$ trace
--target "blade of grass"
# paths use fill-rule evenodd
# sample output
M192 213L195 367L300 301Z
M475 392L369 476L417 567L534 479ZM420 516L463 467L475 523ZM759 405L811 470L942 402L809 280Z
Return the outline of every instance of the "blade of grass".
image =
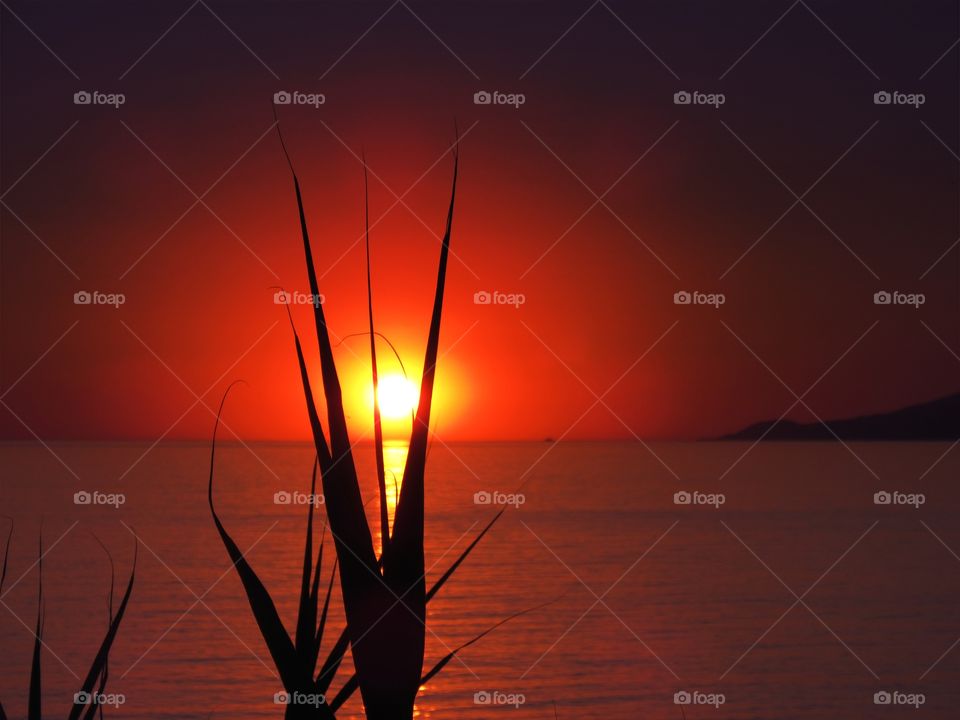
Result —
M395 516L393 540L398 544L398 551L389 553L384 575L391 577L395 592L399 586L404 589L423 582L423 541L424 475L430 416L439 343L439 335L457 181L459 157L459 149L455 147L452 187L444 235L442 240L434 302L420 386L420 397L414 420Z
M368 171L364 155L363 163L364 169L364 185L365 201L364 208L365 230L367 298L372 376L374 433L375 439L375 455L380 508L381 542L381 555L385 554L389 545L390 531L386 493L383 436L379 396L378 367L376 351L376 338L373 315L371 266L370 249Z
M323 303L319 302L320 295L299 180L295 171L278 126L278 135L293 179L300 227L310 290L313 297L314 317L320 356L322 381L327 408L331 455L344 461L335 463L337 477L346 476L345 481L336 483L338 487L332 502L336 508L333 514L344 518L347 522L334 521L331 517L331 523L335 536L341 538L369 569L375 569L375 555L356 476L347 429L341 389L323 308ZM352 573L340 557L344 572ZM326 492L326 480L327 472L323 472Z
M293 177L301 232L311 292L316 301L313 306L321 363L321 372L330 430L330 452L337 462L321 463L325 494L332 491L328 508L328 514L335 537L345 544L367 570L376 570L376 559L357 480L347 431L341 391L322 305L318 300L320 296L298 177L287 155ZM348 563L339 552L343 573L361 578L360 572L354 573L353 563ZM306 391L309 383L302 357L302 350L297 350L302 365L301 374ZM315 435L319 425L311 419ZM309 393L308 406L314 404L313 397ZM368 581L358 580L359 584L366 585Z
M468 641L463 643L443 657L434 667L421 678L421 685L425 684L436 675L461 651L477 642L484 637L500 627L514 619L548 606L555 602L560 598L555 598L551 600L525 609L512 614L494 624Z
M331 709L335 712L346 702L359 687L359 681L357 675L353 674L347 681L330 703Z
M98 699L103 696L109 677L109 657L101 672L96 696L89 705L86 712L83 717L83 720L93 720L96 718L98 709L102 719L103 715L103 708ZM95 534L91 533L94 539L100 546L107 556L110 566L110 575L111 579L107 605L107 627L109 628L113 618L113 614L115 579L115 566L112 555L106 547Z
M321 534L321 538L318 545L317 560L315 566L311 590L311 595L315 605L318 601L319 584L322 567L324 541L326 532L326 521L324 521Z
M328 615L329 605L332 593L333 585L336 578L337 566L338 561L335 557L334 563L326 593L325 599L321 614L319 623L316 634L316 641L315 645L316 649L311 666L311 673L315 671L324 632Z
M332 463L331 453L328 448L313 393L300 340L288 304L286 309L294 339L299 368L307 406L308 417L315 443L318 461L323 470L330 467Z
M506 508L503 508L497 512L491 520L465 549L453 564L442 575L426 594L427 603L442 587L487 533L491 528L503 514Z
M103 673L108 661L109 653L114 642L128 604L132 591L135 579L139 542L135 537L135 543L133 565L124 595L104 637L79 692L89 696L98 677ZM85 706L74 704L67 720L78 720Z
M350 647L350 636L348 628L344 628L336 643L331 649L317 677L316 682L317 692L324 693L328 689L338 670L346 653Z
M372 334L386 342L397 361L403 376L406 380L408 377L407 371L398 351L388 337L379 331L376 331ZM353 333L342 336L339 340L333 347L336 348L343 344L346 340L357 337L367 337L371 334L368 332L361 332L357 333Z
M315 595L313 591L312 578L314 574L312 565L313 559L313 526L314 504L312 500L316 495L316 483L319 457L316 457L313 467L309 501L307 505L308 510L306 535L304 549L300 597L295 636L295 647L301 662L309 662L309 659L316 656L314 645L316 639L315 632L317 617L317 608ZM322 543L321 543L317 569L319 572L319 563L322 558Z
M42 532L39 543L38 572L38 600L37 617L32 658L28 702L28 720L42 720L41 692L41 643L43 619L43 572L42 567L43 553Z
M7 534L3 559L2 566L0 566L0 593L2 593L4 582L6 577L13 530L13 519L6 516L2 516L10 520L10 527Z
M10 519L11 524L7 536L2 564L0 567L0 594L2 594L3 585L6 577L13 529L13 521ZM7 720L7 716L3 707L2 702L0 702L0 720Z
M477 642L484 637L510 621L524 615L546 607L556 602L560 598L555 598L551 600L525 609L512 614L489 627L469 640L463 643L443 657L430 671L423 675L420 681L420 685L424 685L435 676L461 651ZM344 685L330 704L331 709L335 712L346 702L359 686L358 678L354 674Z
M283 683L288 688L295 688L298 683L296 650L278 614L272 598L223 525L215 509L213 501L213 486L217 432L225 403L233 383L226 390L220 404L216 417L211 448L208 488L208 502L217 530L243 586L256 621Z

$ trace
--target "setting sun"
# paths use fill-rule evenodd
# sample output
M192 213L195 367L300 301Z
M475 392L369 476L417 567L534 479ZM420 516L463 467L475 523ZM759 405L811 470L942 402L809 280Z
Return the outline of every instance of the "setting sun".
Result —
M410 416L417 406L419 392L416 384L402 375L385 375L379 379L378 392L381 415L385 418L392 419L402 419Z

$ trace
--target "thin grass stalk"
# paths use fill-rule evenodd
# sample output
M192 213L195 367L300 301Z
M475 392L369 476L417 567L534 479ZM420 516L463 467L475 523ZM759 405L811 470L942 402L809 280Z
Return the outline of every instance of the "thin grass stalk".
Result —
M372 379L374 432L376 464L380 510L381 544L381 555L386 554L390 539L390 531L386 492L382 423L379 398L378 365L376 351L376 336L374 328L370 248L368 170L364 156L364 200L367 297Z
M277 612L272 598L223 525L215 510L212 493L215 465L216 438L224 406L233 383L224 394L216 416L211 447L208 487L208 503L218 532L240 578L256 621L276 667L285 691L291 695L316 693L313 677L322 636L315 628L317 614L318 580L322 558L322 538L317 556L316 571L313 570L312 535L313 504L309 502L307 530L300 587L301 593L296 632L296 644L292 641ZM314 705L299 703L290 703L285 706L285 719L290 720L329 720L335 717L326 704ZM311 483L311 494L315 496L317 460Z
M9 554L13 529L13 520L4 515L3 517L10 520L10 527L7 535L2 563L0 566L0 597L2 597L3 588L7 572L9 558ZM7 720L7 718L2 702L0 702L0 720Z
M103 716L103 707L98 700L104 693L109 677L109 659L104 664L103 670L100 675L100 679L96 695L92 700L86 712L83 716L83 720L94 720L99 712L101 720ZM113 618L114 595L115 585L115 566L112 555L103 543L96 535L91 533L95 541L100 545L107 557L110 565L110 585L107 603L107 627L109 628Z
M98 680L105 671L108 661L110 652L129 602L134 584L139 546L139 541L135 539L133 565L126 589L117 610L110 623L107 631L78 693L89 696ZM78 720L85 709L84 705L74 704L67 720ZM105 678L100 687L105 687Z
M213 499L213 486L216 444L216 438L220 419L231 385L224 394L219 407L212 437L208 483L208 503L216 528L243 585L250 606L283 684L288 690L296 687L298 679L296 670L297 656L295 648L268 592L223 525L215 509Z
M28 720L41 720L42 714L41 641L43 630L43 609L44 605L43 592L43 545L41 532L39 543L38 562L38 601L36 625L34 635L34 643L31 666L30 681L28 695Z
M307 526L304 547L300 597L295 635L295 644L300 666L310 662L315 656L317 610L313 579L316 575L313 571L313 525L314 505L312 501L316 493L316 481L319 458L315 458L311 481L310 500L307 504ZM322 553L322 543L318 552ZM322 558L322 554L318 559L318 565Z

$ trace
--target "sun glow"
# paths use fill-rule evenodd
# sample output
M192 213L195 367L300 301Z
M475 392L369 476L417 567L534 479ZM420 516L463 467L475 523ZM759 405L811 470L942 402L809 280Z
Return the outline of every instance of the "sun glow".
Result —
M379 378L378 387L378 396L381 415L387 419L398 419L409 418L417 407L419 396L419 390L416 384L402 375L396 374L390 374Z

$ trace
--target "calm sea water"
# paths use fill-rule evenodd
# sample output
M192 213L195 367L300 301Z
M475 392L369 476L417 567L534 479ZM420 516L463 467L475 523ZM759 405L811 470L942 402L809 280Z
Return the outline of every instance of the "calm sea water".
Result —
M863 718L960 716L960 486L960 449L944 444L781 444L677 443L443 444L431 448L427 499L428 581L437 577L494 512L476 493L523 494L428 608L427 663L512 613L554 599L553 605L513 620L468 649L420 693L418 717L534 719L559 718ZM273 697L280 684L205 505L208 448L198 444L53 445L1 445L0 511L14 519L14 538L0 615L0 697L12 717L24 717L37 599L37 544L42 520L44 601L43 696L49 715L64 716L106 626L110 567L94 533L114 554L118 590L130 571L134 529L142 543L133 597L111 659L109 692L124 694L124 705L108 714L126 718L281 718ZM294 623L305 506L274 503L275 492L308 492L312 455L308 445L222 446L215 493L223 520L271 591L288 626ZM120 507L74 504L79 491L124 494ZM364 477L372 478L372 450L360 445L357 459ZM677 491L700 492L696 499L718 504L674 504ZM899 492L891 505L875 505L875 492ZM873 703L877 692L894 692L890 707ZM343 625L336 606L327 646ZM393 448L387 463L399 467L404 449ZM695 702L677 706L674 693L686 691ZM340 716L360 718L358 698ZM375 498L368 506L370 518L378 516Z

